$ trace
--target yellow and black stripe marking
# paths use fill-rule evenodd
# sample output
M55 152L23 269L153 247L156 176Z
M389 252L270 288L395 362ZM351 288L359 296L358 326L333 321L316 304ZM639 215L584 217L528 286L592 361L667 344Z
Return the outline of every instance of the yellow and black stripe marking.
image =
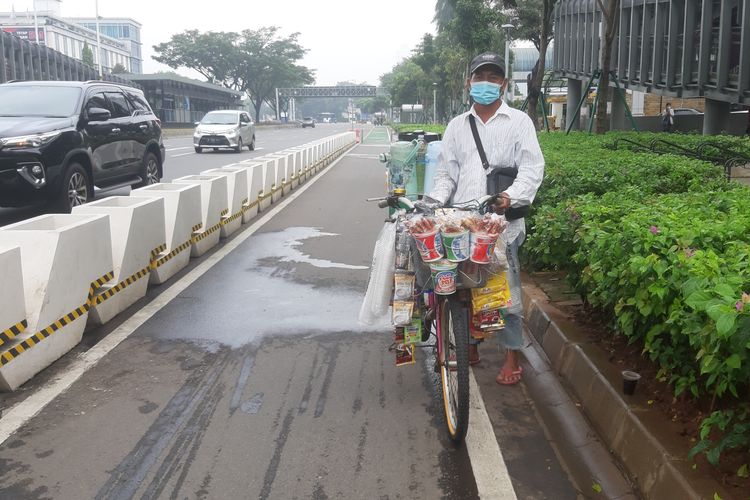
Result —
M244 209L232 215L221 220L220 225L226 225L231 223L235 220L241 217L242 217L243 213L244 213Z
M223 209L220 214L221 217L225 216L229 213L229 209L227 208L225 209Z
M91 283L87 300L85 303L23 341L7 350L0 353L0 366L4 366L24 352L50 336L57 331L81 317L87 314L91 306L91 302L94 295L94 291L113 278L114 274L112 271Z
M203 227L203 225L202 223L198 223L192 227L192 232L195 232L199 230Z
M102 303L141 278L149 274L151 267L148 266L122 281L113 287L96 296L92 305L98 305Z
M156 269L165 263L173 258L177 255L191 246L192 242L192 237L191 239L180 245L174 249L168 254L156 260L151 263L151 269Z
M92 301L96 294L96 290L101 288L104 284L110 281L114 278L114 272L110 271L104 275L100 278L91 283L88 294L87 305L88 307L92 302Z
M251 203L245 204L243 204L242 213L243 211L243 213L253 208L259 204L259 200L256 200Z
M194 244L204 239L221 228L224 223L220 222L219 223L209 228L205 231L200 233L194 234L191 239L192 243Z
M150 254L150 262L153 263L156 259L159 254L163 252L167 248L166 243L164 243L151 251Z
M20 322L1 332L0 333L0 346L12 340L21 333L25 330L28 325L25 319Z

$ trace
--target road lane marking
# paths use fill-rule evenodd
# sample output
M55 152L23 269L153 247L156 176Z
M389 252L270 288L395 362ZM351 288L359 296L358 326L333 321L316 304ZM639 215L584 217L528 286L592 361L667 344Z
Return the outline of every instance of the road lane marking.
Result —
M165 151L169 152L172 151L186 149L190 149L191 146L186 146L188 147L183 147L167 148Z
M517 498L490 420L483 402L479 387L471 370L470 373L470 414L469 425L465 441L480 499L507 500L516 500Z
M151 302L135 313L94 346L74 360L64 373L29 395L26 399L5 411L0 419L0 445L29 420L38 414L44 407L69 388L91 368L136 330L226 256L240 245L325 175L347 155L344 153L327 167L295 190L248 227L200 263L182 278L175 282Z
M194 152L187 152L189 153L184 153L171 156L169 157L171 158L175 158L184 156L188 155L197 154Z

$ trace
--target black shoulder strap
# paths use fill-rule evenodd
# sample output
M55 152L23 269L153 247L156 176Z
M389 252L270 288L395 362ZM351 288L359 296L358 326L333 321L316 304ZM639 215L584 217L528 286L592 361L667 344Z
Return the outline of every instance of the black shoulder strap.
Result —
M469 119L472 132L473 136L482 164L485 169L489 169L489 164L479 136L476 124L474 115L469 115Z

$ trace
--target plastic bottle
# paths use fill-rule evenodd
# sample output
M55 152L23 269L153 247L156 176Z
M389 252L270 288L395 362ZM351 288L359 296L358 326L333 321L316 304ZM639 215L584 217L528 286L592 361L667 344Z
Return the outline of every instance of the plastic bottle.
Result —
M423 194L422 188L425 169L425 158L426 148L424 140L424 135L419 135L418 138L416 157L413 161L414 168L413 169L407 183L407 194Z
M429 194L432 190L434 186L434 178L437 166L438 157L442 148L442 141L434 141L427 144L425 171L423 189L423 194Z

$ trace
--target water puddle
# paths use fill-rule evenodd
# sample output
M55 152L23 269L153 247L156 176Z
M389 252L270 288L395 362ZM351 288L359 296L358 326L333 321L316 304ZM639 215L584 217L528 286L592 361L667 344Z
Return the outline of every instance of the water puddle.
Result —
M252 237L252 246L241 254L228 256L237 272L229 274L212 270L181 296L189 297L185 304L173 304L159 313L151 333L161 339L179 339L205 343L219 343L235 348L254 343L263 337L271 335L311 335L348 332L381 332L389 328L389 318L384 318L379 324L364 326L358 323L359 310L365 291L365 284L360 291L336 285L339 270L367 273L368 267L358 266L312 257L302 251L303 242L315 238L337 238L337 234L322 232L316 228L294 227L279 232L258 234ZM298 266L312 266L319 270L320 280L315 284L297 282L293 279Z

